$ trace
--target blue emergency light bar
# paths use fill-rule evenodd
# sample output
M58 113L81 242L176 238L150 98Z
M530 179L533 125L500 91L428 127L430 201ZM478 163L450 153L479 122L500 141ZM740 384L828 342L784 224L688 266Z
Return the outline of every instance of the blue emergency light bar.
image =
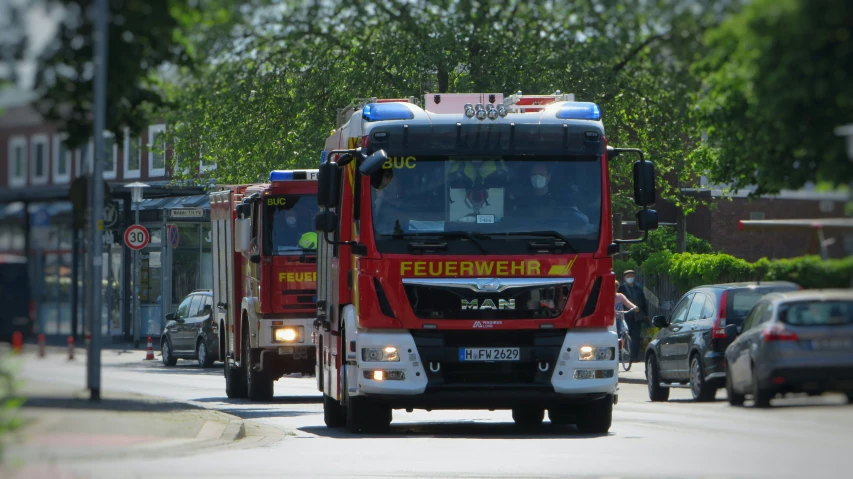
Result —
M317 180L318 176L318 170L297 170L293 171L289 170L274 170L270 172L269 182L281 181L304 180Z
M560 119L589 120L593 120L597 121L601 119L600 109L596 104L589 102L567 102L557 112L556 117Z
M377 121L398 120L406 120L414 118L414 114L406 105L399 103L372 103L364 106L362 113L362 118L371 122Z

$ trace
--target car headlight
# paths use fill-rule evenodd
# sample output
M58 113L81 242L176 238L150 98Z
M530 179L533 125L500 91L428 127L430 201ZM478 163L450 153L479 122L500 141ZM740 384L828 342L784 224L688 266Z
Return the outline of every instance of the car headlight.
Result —
M399 362L399 355L396 347L390 346L384 347L376 347L362 348L362 360L366 362Z
M273 333L274 341L279 342L304 342L303 331L305 329L301 326L290 326L286 327L282 327L274 328Z
M600 361L607 361L615 359L615 348L611 347L580 346L578 359L582 361L591 361L595 360Z

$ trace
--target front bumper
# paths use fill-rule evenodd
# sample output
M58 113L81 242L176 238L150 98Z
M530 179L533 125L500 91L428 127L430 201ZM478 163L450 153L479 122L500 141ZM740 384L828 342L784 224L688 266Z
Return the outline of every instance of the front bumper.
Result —
M594 400L617 392L617 359L581 361L578 356L581 346L607 347L616 348L617 342L615 333L603 329L597 330L471 331L384 331L362 330L349 334L347 340L356 342L354 348L347 348L347 381L349 394L370 396L397 407L452 408L499 408L522 404L553 405ZM520 347L520 360L512 362L466 362L459 359L459 347ZM383 348L387 346L397 347L400 362L362 362L361 349L367 347ZM372 371L400 372L406 377L402 380L374 380ZM579 377L592 376L588 379L576 379L576 370L601 371L596 374L580 373Z

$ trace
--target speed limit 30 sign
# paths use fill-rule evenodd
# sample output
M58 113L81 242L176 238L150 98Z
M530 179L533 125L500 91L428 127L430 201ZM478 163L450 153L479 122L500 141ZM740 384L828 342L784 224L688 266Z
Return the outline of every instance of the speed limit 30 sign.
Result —
M130 248L134 250L141 250L148 244L150 239L148 230L144 227L140 225L132 225L125 230L124 238L125 244Z

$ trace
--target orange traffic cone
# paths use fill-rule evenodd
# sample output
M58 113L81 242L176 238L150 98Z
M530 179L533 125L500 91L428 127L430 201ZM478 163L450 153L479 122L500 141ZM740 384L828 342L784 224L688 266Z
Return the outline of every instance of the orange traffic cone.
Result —
M73 336L68 336L67 342L68 346L68 360L74 360L74 340Z
M45 355L45 335L42 333L38 335L38 337L39 357L44 359Z
M23 334L19 331L15 331L12 336L12 339L11 343L12 349L15 354L20 354L22 350L23 344Z
M150 336L148 336L147 347L146 361L147 360L153 360L155 359L154 354L152 340Z

